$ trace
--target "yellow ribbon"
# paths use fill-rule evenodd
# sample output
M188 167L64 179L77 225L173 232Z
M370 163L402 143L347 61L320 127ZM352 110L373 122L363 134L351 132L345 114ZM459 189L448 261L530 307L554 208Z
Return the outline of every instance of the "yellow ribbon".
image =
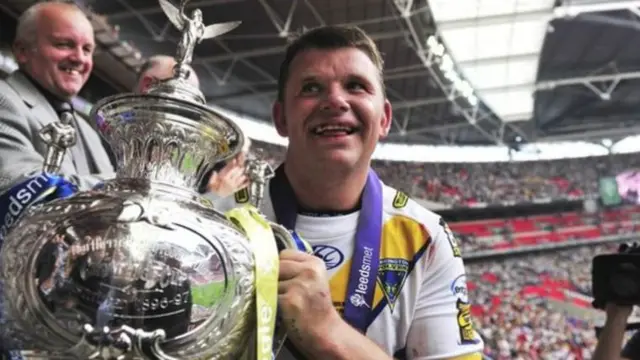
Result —
M272 360L272 347L276 321L278 288L279 265L279 258L277 246L272 228L267 221L254 206L247 205L230 210L226 213L227 217L244 231L250 242L251 249L254 255L255 267L257 337L257 360Z

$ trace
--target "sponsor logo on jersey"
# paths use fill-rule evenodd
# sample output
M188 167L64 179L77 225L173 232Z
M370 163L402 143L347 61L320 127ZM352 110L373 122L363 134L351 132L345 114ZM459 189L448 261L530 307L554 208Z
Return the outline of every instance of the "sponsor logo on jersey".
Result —
M342 264L345 258L343 253L337 248L332 246L326 245L318 245L313 247L314 255L322 259L325 263L327 270L331 270L336 268Z
M393 200L393 207L397 209L399 209L403 208L407 205L409 198L404 192L398 191L397 192Z
M477 344L481 341L476 334L475 330L474 330L471 318L471 307L469 303L458 299L456 305L458 310L457 317L457 325L459 330L460 340L460 345L468 345Z
M448 241L451 247L454 257L461 257L461 252L459 247L455 236L443 218L440 218L439 224L443 229L447 238Z
M350 296L349 300L354 306L359 307L363 306L370 307L370 304L367 304L364 296L367 292L369 286L375 286L375 284L369 284L369 276L371 269L371 265L373 257L373 249L369 247L364 247L364 255L362 261L362 265L358 271L359 275L358 279L358 283L354 294Z
M452 293L456 298L456 299L466 303L468 303L468 292L466 280L466 275L464 274L457 277L452 283L450 288Z
M410 266L410 262L408 260L399 258L394 258L390 259L381 259L378 274L378 279L383 293L392 313L405 281L406 281Z
M238 191L234 194L234 196L236 203L241 204L248 203L250 198L248 188L245 188Z

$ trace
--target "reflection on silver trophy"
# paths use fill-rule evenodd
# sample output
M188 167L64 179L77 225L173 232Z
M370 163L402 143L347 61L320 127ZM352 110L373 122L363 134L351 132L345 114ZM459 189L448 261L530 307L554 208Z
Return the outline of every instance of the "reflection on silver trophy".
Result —
M6 236L0 254L0 285L3 289L0 328L1 347L24 359L229 359L248 358L256 327L256 264L250 238L242 228L217 211L196 193L197 186L216 163L232 159L243 148L244 136L236 124L205 106L203 95L186 81L194 48L202 40L221 35L239 26L238 22L204 26L201 11L196 9L188 16L185 12L185 0L177 8L167 0L159 0L164 13L181 32L173 78L159 84L146 95L124 94L104 99L94 106L91 115L116 154L118 167L116 178L105 182L101 187L30 208ZM73 127L63 122L45 130L51 148L42 169L55 173L66 150L74 141ZM267 179L273 172L266 162L252 158L247 164L252 183L252 204L259 204ZM276 237L287 236L286 232L276 229Z

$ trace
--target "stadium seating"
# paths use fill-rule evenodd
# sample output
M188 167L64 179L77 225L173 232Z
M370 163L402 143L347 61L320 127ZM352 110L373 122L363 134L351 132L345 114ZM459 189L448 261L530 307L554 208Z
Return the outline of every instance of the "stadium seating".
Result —
M459 236L463 253L478 250L501 249L514 248L520 246L575 240L593 239L608 235L640 231L640 208L633 206L626 207L608 210L592 215L584 215L577 213L563 213L559 214L510 219L497 219L477 221L450 223L451 230Z
M640 167L640 158L634 153L608 156L535 162L493 163L422 163L374 161L373 166L386 183L409 194L414 198L425 199L450 205L460 206L482 204L496 204L530 202L535 200L574 199L598 193L598 180L603 176L615 175L632 168ZM273 164L281 162L284 156L284 147L255 141L254 146L260 149Z

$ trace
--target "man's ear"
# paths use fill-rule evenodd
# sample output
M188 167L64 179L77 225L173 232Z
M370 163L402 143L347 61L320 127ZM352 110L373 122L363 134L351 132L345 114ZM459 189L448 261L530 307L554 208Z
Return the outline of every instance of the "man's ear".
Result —
M15 41L12 46L12 48L13 54L18 64L22 64L26 62L28 56L27 51L28 53L28 48L24 42L22 41Z
M277 100L272 104L272 118L276 129L279 135L283 137L287 137L288 135L286 123L286 119L284 115L284 105L281 101Z
M392 119L392 107L388 99L385 99L384 105L383 108L383 113L381 118L380 129L380 138L382 138L386 137L389 133L391 125Z

